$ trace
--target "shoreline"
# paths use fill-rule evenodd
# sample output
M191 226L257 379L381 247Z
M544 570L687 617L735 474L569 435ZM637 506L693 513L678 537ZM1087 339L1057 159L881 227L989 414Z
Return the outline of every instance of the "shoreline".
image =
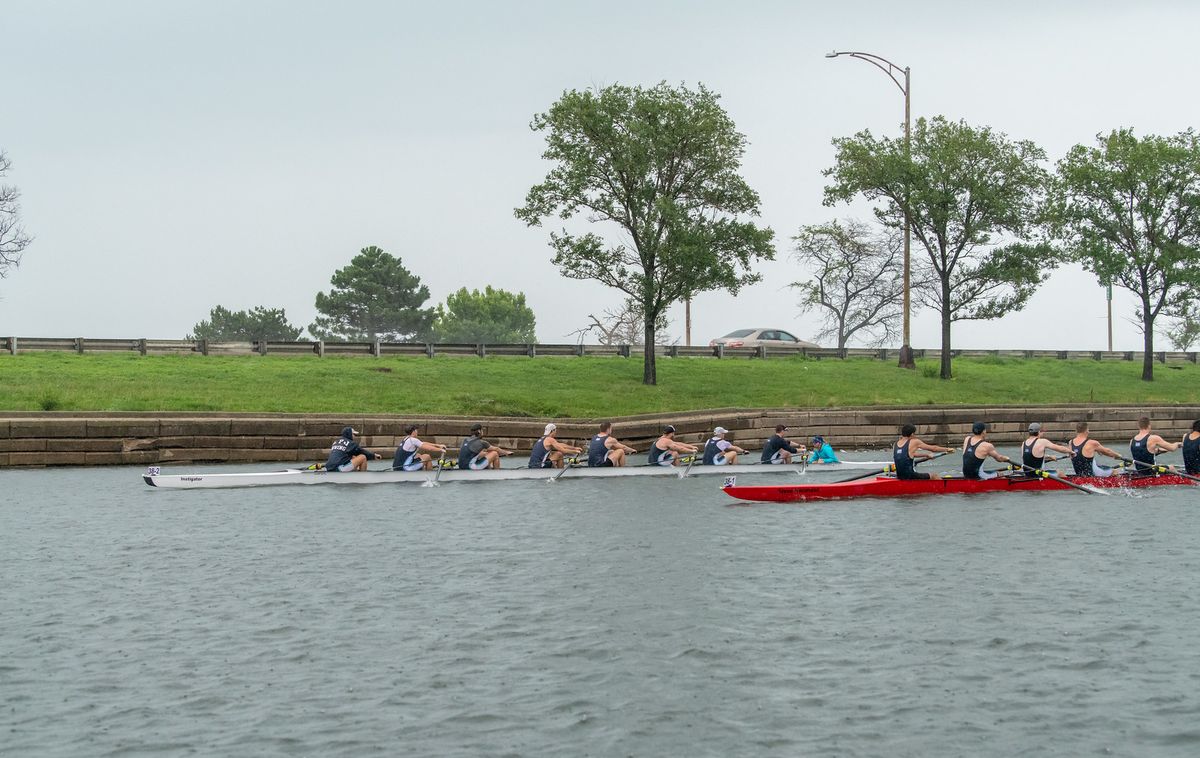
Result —
M227 463L310 463L324 460L330 443L347 424L360 430L362 446L389 458L403 437L402 427L417 422L422 439L456 448L472 423L483 423L485 439L519 453L528 453L548 421L558 424L558 439L577 446L593 436L601 419L578 419L366 414L224 413L166 412L27 412L0 412L0 468L66 466L210 464ZM615 436L641 450L657 437L663 425L673 423L682 442L703 442L716 425L727 427L731 441L755 451L780 423L788 425L788 437L803 444L814 434L824 435L837 449L889 447L903 422L915 423L923 440L956 447L977 419L992 424L991 440L1005 445L1023 441L1028 423L1040 422L1047 436L1056 441L1073 435L1076 421L1088 420L1092 436L1114 445L1135 433L1137 417L1150 415L1155 432L1170 440L1182 437L1200 415L1200 406L1055 404L1040 406L952 406L807 408L731 408L612 417Z

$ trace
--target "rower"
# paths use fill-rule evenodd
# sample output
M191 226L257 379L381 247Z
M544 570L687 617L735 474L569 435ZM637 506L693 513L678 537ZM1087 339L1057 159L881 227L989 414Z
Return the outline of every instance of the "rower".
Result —
M1040 470L1044 467L1047 449L1070 455L1072 451L1069 447L1054 443L1044 438L1041 423L1035 422L1028 425L1028 432L1029 436L1022 445L1023 464L1028 467Z
M395 452L392 469L405 471L432 470L432 458L431 453L439 453L444 456L447 450L446 446L433 443L426 443L417 438L418 425L411 424L404 428L405 438Z
M1097 440L1090 438L1088 433L1089 424L1085 421L1076 424L1077 435L1068 442L1071 452L1071 460L1075 476L1104 477L1112 475L1113 467L1102 466L1093 460L1097 452L1119 461L1121 456L1114 451L1104 446Z
M612 422L606 421L601 423L599 432L590 440L588 448L588 467L621 467L625 465L625 455L638 452L635 449L619 442L612 434Z
M648 458L651 465L669 466L678 465L677 453L697 453L698 449L695 445L677 442L673 439L676 431L673 425L667 425L659 439L651 445Z
M836 464L840 463L831 445L820 435L815 435L812 439L812 446L809 461L809 463L824 464Z
M458 469L481 470L487 468L500 469L500 456L509 455L513 452L491 444L481 437L482 424L476 423L470 429L470 436L464 439L460 447L458 462Z
M557 424L549 423L545 426L543 436L535 442L529 459L528 468L563 468L564 453L577 454L582 453L582 448L571 446L557 440L556 436Z
M382 455L363 449L354 438L360 433L349 425L341 431L341 436L332 443L329 456L324 466L325 470L343 472L367 470L367 460L380 459Z
M999 453L993 444L986 439L989 428L988 424L981 422L976 422L972 428L972 434L964 438L963 447L963 476L967 479L993 479L998 475L994 472L989 472L982 469L983 462L989 457L1001 463L1011 463L1011 459Z
M1185 472L1191 475L1200 475L1200 419L1193 422L1191 432L1185 435L1181 443Z
M761 463L768 464L791 464L793 454L798 454L805 451L804 446L793 445L782 433L789 428L782 424L775 426L775 434L765 441L761 457Z
M1135 473L1144 474L1153 474L1156 463L1155 456L1160 453L1176 451L1182 444L1167 442L1160 436L1151 431L1151 420L1147 415L1138 419L1138 433L1132 438L1130 443L1131 457L1135 462Z
M713 435L705 445L702 461L702 465L731 465L736 463L738 454L746 454L746 450L724 439L728 431L724 427L719 426L714 429Z
M902 426L900 431L901 435L893 447L893 458L896 478L908 480L932 478L930 474L916 471L915 464L932 456L929 455L918 455L918 451L926 451L930 453L953 453L953 448L939 446L926 443L915 436L916 426L910 423Z

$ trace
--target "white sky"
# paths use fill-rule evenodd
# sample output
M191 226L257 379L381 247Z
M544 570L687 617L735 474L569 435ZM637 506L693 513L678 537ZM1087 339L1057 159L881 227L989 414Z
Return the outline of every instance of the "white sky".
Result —
M1171 135L1200 121L1194 36L1200 25L1200 4L1185 2L854 2L671 2L657 1L469 3L229 1L175 2L0 0L0 145L14 165L5 181L21 188L24 226L37 239L0 287L0 335L181 338L213 308L283 307L295 325L311 323L314 297L361 248L375 243L398 257L431 288L431 305L459 287L495 286L527 293L542 341L559 342L621 296L597 283L565 280L549 262L548 228L526 228L512 213L543 174L542 141L527 125L565 90L610 84L703 83L714 90L750 143L743 172L762 198L762 221L777 231L778 261L760 266L765 281L739 296L705 293L693 303L694 344L742 327L772 325L806 337L816 331L785 285L803 274L787 255L798 226L869 211L822 207L823 170L832 162L831 139L864 129L899 133L904 99L885 76L861 60L823 58L830 49L870 51L912 68L913 118L940 114L1036 141L1055 161L1072 145L1117 127ZM954 329L956 347L1104 349L1106 301L1093 277L1069 266L1056 272L1025 311L996 322L960 322ZM1118 290L1114 309L1115 349L1140 349L1131 299ZM914 347L937 347L937 314L923 311L913 318ZM682 335L682 306L669 332Z

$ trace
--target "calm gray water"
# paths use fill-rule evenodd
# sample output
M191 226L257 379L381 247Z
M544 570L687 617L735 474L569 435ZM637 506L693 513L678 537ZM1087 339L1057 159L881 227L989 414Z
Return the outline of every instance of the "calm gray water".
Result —
M1102 497L1071 492L795 505L738 505L717 490L719 480L467 484L172 492L145 488L136 469L0 471L0 754L18 756L241 755L821 756L1200 755L1200 512L1197 491L1167 489Z

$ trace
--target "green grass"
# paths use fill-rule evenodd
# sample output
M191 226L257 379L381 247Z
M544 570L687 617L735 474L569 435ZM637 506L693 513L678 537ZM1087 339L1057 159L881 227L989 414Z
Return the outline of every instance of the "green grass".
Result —
M1200 366L1157 366L1153 384L1140 381L1141 363L1004 359L956 360L954 380L941 381L933 362L921 362L916 371L903 371L890 362L870 360L738 359L660 359L658 387L642 386L640 358L436 358L400 357L146 356L115 354L34 353L15 356L0 355L0 410L408 413L482 416L597 417L724 407L798 407L1085 403L1200 404Z

